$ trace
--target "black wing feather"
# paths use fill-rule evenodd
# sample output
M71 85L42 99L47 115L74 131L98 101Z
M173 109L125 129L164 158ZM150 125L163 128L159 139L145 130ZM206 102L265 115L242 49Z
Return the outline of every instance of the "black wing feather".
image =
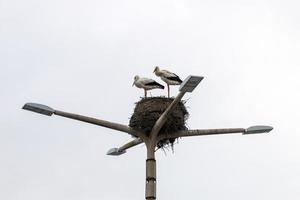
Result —
M178 81L176 82L182 83L182 80L175 74L173 74L174 76L165 77L168 79L174 81Z
M164 86L160 84L155 81L147 83L144 85L151 86L157 86L163 89L164 89Z

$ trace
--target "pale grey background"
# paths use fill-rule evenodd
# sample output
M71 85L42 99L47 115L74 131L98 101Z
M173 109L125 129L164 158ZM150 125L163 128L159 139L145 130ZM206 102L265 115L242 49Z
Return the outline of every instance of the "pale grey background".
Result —
M136 147L120 157L111 157L104 155L109 148L120 145L131 139L125 134L55 116L51 118L20 110L25 102L43 103L54 108L127 124L135 103L144 92L131 86L135 74L157 79L152 72L156 64L175 72L183 78L191 74L206 76L194 93L185 96L190 113L189 128L247 127L258 124L272 125L276 128L271 134L247 136L235 135L200 137L181 139L175 147L175 153L158 151L157 155L158 165L158 199L180 200L184 199L279 200L295 200L300 198L299 95L300 82L299 78L300 24L299 0L239 0L223 1L219 0L187 1L163 0L158 1L126 0L122 1L84 0L54 0L50 1L32 0L0 0L0 82L1 100L0 129L0 200L89 200L144 199L145 149L143 145ZM166 94L166 90L151 92L152 96ZM176 94L177 88L172 87L172 95Z

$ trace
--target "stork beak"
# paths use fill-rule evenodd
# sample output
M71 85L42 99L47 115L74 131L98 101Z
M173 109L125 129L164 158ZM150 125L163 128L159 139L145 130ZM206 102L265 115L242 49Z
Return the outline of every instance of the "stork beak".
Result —
M135 82L135 80L132 85L132 88L134 86Z

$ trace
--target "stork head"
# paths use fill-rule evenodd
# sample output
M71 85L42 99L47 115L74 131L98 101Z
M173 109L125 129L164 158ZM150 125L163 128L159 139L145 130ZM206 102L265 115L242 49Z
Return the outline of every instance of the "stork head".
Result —
M132 86L134 86L135 82L140 78L137 74L134 78L134 82L133 82Z
M156 66L153 72L154 73L160 70L158 66Z

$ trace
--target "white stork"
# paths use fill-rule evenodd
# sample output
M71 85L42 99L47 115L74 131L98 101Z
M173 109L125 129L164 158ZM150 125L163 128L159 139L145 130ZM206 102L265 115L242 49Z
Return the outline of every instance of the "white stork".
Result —
M158 66L156 66L154 70L155 75L160 77L167 85L168 89L168 99L170 96L170 90L169 85L180 85L182 82L182 80L175 74L166 70L160 70Z
M145 99L147 96L147 90L156 89L156 88L160 89L164 89L164 86L158 83L152 79L146 78L142 78L137 75L134 77L134 81L132 86L134 86L134 85L139 88L143 88L144 90Z

